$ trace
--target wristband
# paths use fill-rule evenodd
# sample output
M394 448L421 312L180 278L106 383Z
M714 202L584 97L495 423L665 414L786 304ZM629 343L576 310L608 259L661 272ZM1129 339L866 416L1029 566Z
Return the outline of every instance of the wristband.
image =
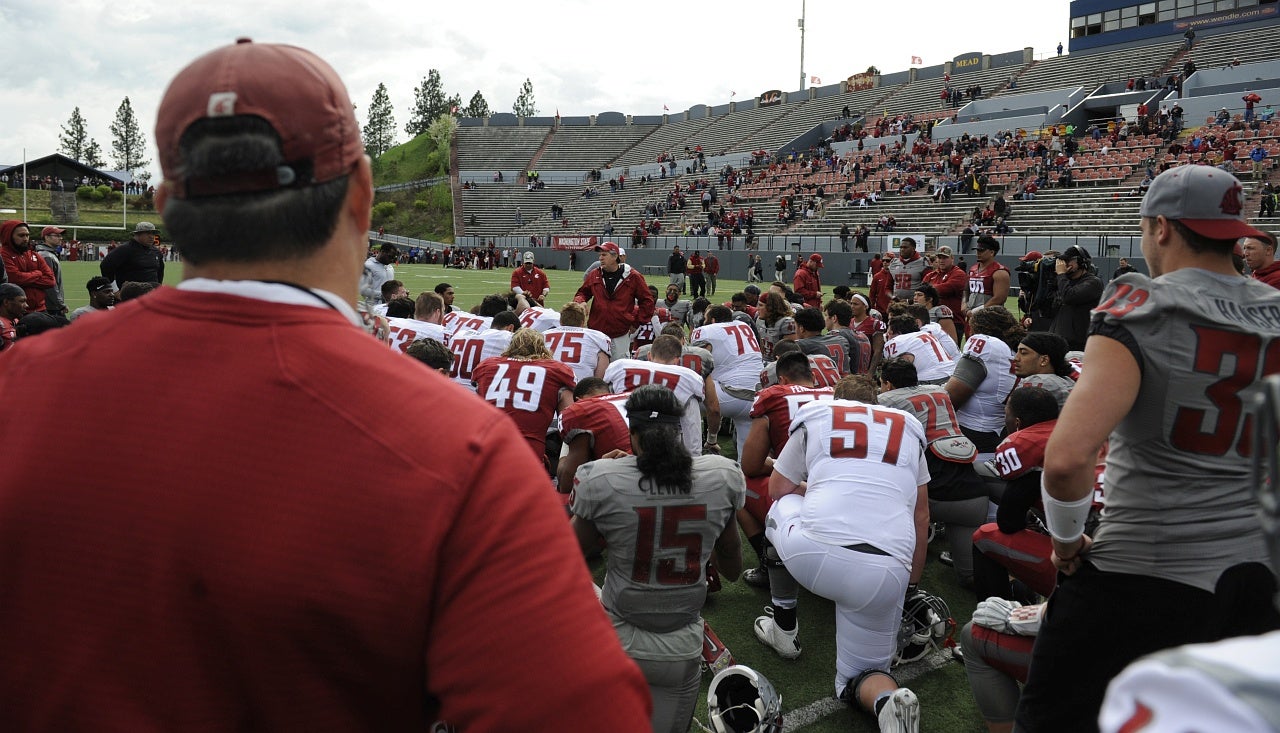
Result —
M1044 487L1042 478L1041 496L1044 507L1047 526L1053 539L1064 544L1075 542L1083 536L1085 523L1088 518L1093 498L1091 494L1074 501L1062 501L1051 497Z

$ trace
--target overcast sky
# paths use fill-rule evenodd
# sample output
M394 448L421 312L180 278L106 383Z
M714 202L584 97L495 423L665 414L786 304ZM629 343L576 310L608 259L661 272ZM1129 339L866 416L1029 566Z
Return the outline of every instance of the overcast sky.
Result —
M58 152L60 131L77 105L112 168L110 125L123 98L128 95L147 139L151 171L158 177L154 141L155 112L167 82L194 57L241 36L308 47L332 64L346 83L361 122L378 83L388 85L401 143L415 86L435 67L447 94L458 94L465 105L478 89L494 112L509 112L526 77L531 81L539 114L588 115L606 111L640 114L678 113L691 106L749 99L765 90L795 91L801 84L800 0L692 2L688 0L650 0L632 3L562 0L429 2L312 0L306 3L234 0L209 3L79 0L0 0L0 23L9 38L27 41L8 45L0 76L0 164L12 164ZM922 0L903 3L838 0L806 0L803 72L829 85L874 65L886 74L907 69L916 55L929 67L970 51L995 54L1032 47L1041 58L1067 39L1069 0L986 0L980 3Z

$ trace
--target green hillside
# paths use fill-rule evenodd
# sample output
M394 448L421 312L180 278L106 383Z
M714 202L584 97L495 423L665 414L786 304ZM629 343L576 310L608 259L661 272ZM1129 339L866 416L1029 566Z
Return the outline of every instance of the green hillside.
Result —
M449 243L454 242L452 192L448 183L440 183L431 188L375 193L373 227L384 228L388 233ZM430 136L424 134L389 150L373 162L374 181L375 187L384 186L447 175L450 150L437 148Z

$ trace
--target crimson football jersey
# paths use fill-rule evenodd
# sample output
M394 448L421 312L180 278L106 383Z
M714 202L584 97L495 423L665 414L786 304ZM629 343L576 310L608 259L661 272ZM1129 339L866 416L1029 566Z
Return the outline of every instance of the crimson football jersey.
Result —
M561 362L547 359L533 360L517 359L499 356L483 360L474 370L473 377L479 395L513 419L521 433L540 459L545 455L547 431L554 417L561 390L572 390L576 384L572 370Z
M803 405L816 400L833 399L833 389L826 387L807 387L796 385L782 385L778 384L766 388L757 394L750 413L751 418L769 417L769 436L771 452L774 456L778 455L785 446L789 437L791 422L796 413Z
M1045 450L1049 438L1058 420L1048 420L1012 433L997 446L994 458L989 462L999 477L1007 481L1015 479L1032 471L1043 469Z
M567 444L580 435L587 434L591 452L591 460L596 460L614 449L631 452L629 427L625 412L625 404L630 395L624 394L606 394L579 400L564 410L560 417L560 430L563 441Z

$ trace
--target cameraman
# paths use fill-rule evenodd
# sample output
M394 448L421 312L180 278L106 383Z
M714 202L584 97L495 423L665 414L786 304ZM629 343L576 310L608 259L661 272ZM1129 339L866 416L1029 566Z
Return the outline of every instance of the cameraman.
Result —
M1019 285L1019 306L1025 315L1023 325L1030 331L1045 331L1050 328L1055 314L1054 298L1057 291L1057 276L1054 271L1056 263L1057 251L1050 250L1043 254L1033 249L1021 258L1019 264L1015 269L1018 275Z
M1099 303L1103 288L1102 282L1097 275L1088 252L1078 245L1071 245L1058 257L1055 267L1057 278L1057 291L1054 298L1056 312L1050 332L1060 335L1067 341L1070 350L1083 350L1088 333L1091 310Z

